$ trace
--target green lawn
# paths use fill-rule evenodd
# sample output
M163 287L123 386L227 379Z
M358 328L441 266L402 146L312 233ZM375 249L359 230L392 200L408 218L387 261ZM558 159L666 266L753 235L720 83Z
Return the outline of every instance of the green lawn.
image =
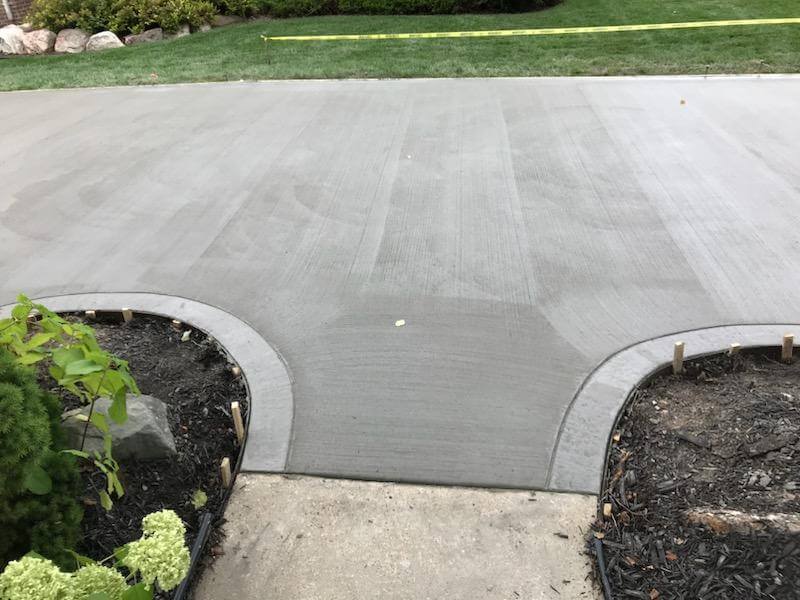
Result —
M275 35L439 31L645 23L744 18L800 17L800 3L794 0L567 0L561 5L545 11L521 14L418 16L342 16L260 21L218 29L171 41L92 54L66 56L14 57L0 60L0 90L181 82L291 78L333 78L656 74L694 73L777 72L800 72L800 25L787 25L536 37L320 42L271 42L268 47L260 38L261 34Z

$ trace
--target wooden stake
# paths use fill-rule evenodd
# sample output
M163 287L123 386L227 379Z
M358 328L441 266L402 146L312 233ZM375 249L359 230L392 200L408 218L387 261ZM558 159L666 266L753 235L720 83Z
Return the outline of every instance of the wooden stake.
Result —
M783 337L782 355L781 356L783 362L788 363L792 362L793 347L794 339L794 334L785 334Z
M731 343L730 346L728 353L731 356L738 354L738 353L741 349L741 344L739 343Z
M603 517L606 519L610 519L612 516L612 504L610 503L604 503L603 506Z
M238 441L241 446L244 439L245 433L243 421L239 403L235 401L231 403L231 411L234 423L235 430Z
M220 471L222 483L224 488L229 488L231 483L231 478L230 461L228 457L222 459L220 466Z
M684 348L684 342L680 341L675 343L674 347L673 364L673 374L679 374L683 372Z
M122 308L121 311L124 322L126 323L130 322L133 318L133 311L129 308Z
M241 371L240 367L236 366L231 367L231 371L234 377L237 378L241 375Z
M96 311L94 310L88 310L86 311L85 312L85 317L88 319L96 319Z
M177 330L180 330L182 326L182 322L180 320L176 320L174 318L171 322L172 326Z

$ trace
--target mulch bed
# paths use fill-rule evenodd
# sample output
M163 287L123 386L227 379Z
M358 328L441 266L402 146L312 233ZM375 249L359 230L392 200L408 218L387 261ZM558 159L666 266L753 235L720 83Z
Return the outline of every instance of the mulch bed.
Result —
M192 330L188 341L181 341L182 334L189 326L176 329L168 319L138 314L130 323L123 323L117 314L98 315L98 318L86 322L94 327L101 347L128 361L131 372L142 393L154 396L165 402L178 453L175 459L144 462L119 460L125 493L109 513L99 506L94 486L101 488L105 480L92 471L84 472L86 490L84 499L83 538L79 552L97 558L108 556L118 547L141 536L141 517L165 507L174 510L187 525L187 542L191 548L197 535L200 515L205 511L218 515L226 500L226 491L221 484L218 465L224 456L230 457L232 467L237 463L239 450L229 409L231 401L238 401L245 417L248 408L246 392L242 380L234 377L226 357L213 341L200 331ZM208 498L206 505L198 510L191 503L192 494L198 489L204 491ZM77 400L62 394L65 410L79 405ZM211 540L206 546L207 557L221 532L212 529ZM58 393L51 380L44 374L42 384ZM159 597L170 598L171 593Z
M622 416L612 442L601 505L612 505L612 517L598 519L593 534L601 539L609 584L616 599L800 599L800 535L785 526L800 510L800 363L782 364L777 353L765 349L731 356L721 355L687 362L684 374L661 373L637 389ZM729 518L708 520L703 524L689 524L686 514L738 510L748 517L776 513L787 516L768 526L757 520L753 528L730 527Z

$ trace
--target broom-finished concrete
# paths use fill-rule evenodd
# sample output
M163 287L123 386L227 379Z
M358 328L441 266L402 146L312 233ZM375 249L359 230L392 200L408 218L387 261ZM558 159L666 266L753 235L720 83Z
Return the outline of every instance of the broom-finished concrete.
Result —
M284 600L350 600L358 598L378 598L390 600L454 600L475 599L600 600L589 573L591 558L585 551L589 525L595 515L596 503L594 496L429 486L247 474L238 476L226 514L225 539L214 552L220 555L204 573L195 595L198 600L278 598Z
M81 292L156 292L191 298L223 309L248 323L279 351L293 376L294 419L287 470L369 479L544 488L560 426L573 396L594 367L623 347L670 332L722 324L797 321L800 245L799 78L733 78L551 79L276 82L0 94L4 121L0 170L0 303L10 302L20 290L34 296ZM561 478L577 491L597 491L597 477Z

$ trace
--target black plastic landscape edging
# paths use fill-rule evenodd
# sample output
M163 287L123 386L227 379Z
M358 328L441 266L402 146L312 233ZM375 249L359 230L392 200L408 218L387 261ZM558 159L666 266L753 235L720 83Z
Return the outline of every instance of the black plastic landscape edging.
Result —
M612 355L597 367L586 379L574 397L563 420L558 434L548 475L546 488L550 490L600 495L602 490L608 446L611 434L632 393L640 384L671 364L675 342L682 341L685 345L684 361L728 350L731 343L739 343L743 349L757 347L780 347L784 333L800 333L800 324L785 324L758 324L726 325L673 333L634 344ZM586 482L595 482L592 487L587 487Z

